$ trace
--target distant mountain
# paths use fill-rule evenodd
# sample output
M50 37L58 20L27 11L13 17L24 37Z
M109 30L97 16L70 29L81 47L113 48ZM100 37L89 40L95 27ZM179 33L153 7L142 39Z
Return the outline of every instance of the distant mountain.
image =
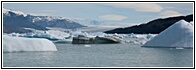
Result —
M43 16L37 16L29 15L29 14L27 15L23 13L24 12L10 10L3 8L3 32L6 33L10 33L14 32L19 33L23 33L30 32L30 30L23 29L26 28L31 28L41 30L47 30L46 26L47 27L53 27L58 28L73 29L83 27L84 27L84 26L76 22L72 21L71 20L59 17Z
M94 25L104 25L104 21L100 21L91 19L69 19L73 21L74 21L83 25L89 26Z
M173 17L165 18L161 19L163 18L153 20L145 24L137 25L129 27L123 28L117 28L113 30L105 31L105 33L109 33L109 34L113 33L124 34L132 33L139 34L146 34L150 33L153 34L157 34L161 32L176 22L183 19L188 22L194 21L193 20L193 14L185 16L181 16Z

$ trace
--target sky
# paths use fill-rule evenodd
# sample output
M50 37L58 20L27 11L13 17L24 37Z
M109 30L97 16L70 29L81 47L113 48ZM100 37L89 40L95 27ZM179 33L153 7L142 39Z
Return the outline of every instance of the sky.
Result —
M13 9L11 10L21 11L27 14L42 16L51 16L67 18L74 19L78 19L82 20L86 19L91 20L103 21L105 25L106 24L112 26L129 26L142 24L158 18L163 18L177 16L183 16L191 14L193 14L193 2L154 2L150 3L138 2L117 2L113 3L111 2L89 3L91 2L86 3L76 2L70 3L64 2L56 3L52 2L44 3L39 2L29 3L31 2L25 3L18 3L20 2L14 3L15 2L11 3L3 3L3 7L7 9Z

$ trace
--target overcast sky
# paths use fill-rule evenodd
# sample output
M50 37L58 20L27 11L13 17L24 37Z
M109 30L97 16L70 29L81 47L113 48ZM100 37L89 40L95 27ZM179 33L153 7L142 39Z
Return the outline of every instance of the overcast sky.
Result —
M37 15L52 16L57 16L66 18L84 19L89 19L103 21L106 23L104 24L119 26L129 26L144 23L148 22L154 19L168 17L186 15L193 14L193 3L189 2L183 3L185 2L173 3L166 2L164 3L143 3L139 2L137 3L133 2L119 3L106 3L108 2L102 3L69 3L63 2L65 3L60 2L62 3L3 3L3 7L7 9L9 9L21 11L27 14Z

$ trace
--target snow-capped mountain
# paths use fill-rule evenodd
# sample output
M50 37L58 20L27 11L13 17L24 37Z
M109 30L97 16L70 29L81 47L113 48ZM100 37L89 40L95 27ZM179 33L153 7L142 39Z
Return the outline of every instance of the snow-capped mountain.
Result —
M78 23L65 18L59 17L44 16L39 16L27 15L27 18L29 18L29 22L30 21L35 24L40 26L47 27L63 28L69 29L73 29L77 28L84 27L84 26Z
M4 9L3 10L3 32L6 33L13 33L14 32L19 33L30 32L30 30L23 29L26 28L31 28L41 30L46 30L46 28L44 27L33 24L31 21L28 21L28 17L27 19L24 13L19 11L15 11Z
M28 14L22 13L24 12L18 11L10 10L3 8L3 32L6 33L10 33L14 32L19 33L29 32L30 31L23 28L31 28L41 30L47 30L46 26L47 27L62 28L69 29L73 29L77 28L84 27L84 26L78 23L65 18L60 17L44 16L36 16Z

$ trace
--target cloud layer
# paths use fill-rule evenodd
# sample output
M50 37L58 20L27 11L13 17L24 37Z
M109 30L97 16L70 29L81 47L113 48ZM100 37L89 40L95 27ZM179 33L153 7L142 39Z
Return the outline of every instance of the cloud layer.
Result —
M112 3L108 4L104 4L107 5L118 8L128 8L133 9L140 12L162 12L160 11L164 8L163 7L157 4L153 3Z
M160 14L162 18L171 17L177 16L181 16L183 15L178 12L174 11L164 11L160 13Z
M105 15L99 16L100 19L105 20L115 20L119 21L127 18L126 16L113 14L109 14Z

